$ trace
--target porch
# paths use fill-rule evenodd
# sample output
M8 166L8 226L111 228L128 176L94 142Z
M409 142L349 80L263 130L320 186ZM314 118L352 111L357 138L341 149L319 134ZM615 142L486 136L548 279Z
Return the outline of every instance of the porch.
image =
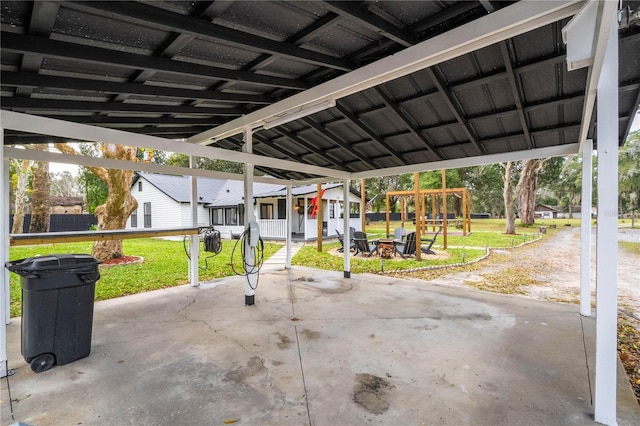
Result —
M263 239L276 240L285 240L287 233L287 219L258 219L257 221L260 228L260 234ZM291 235L293 241L312 241L317 240L318 236L317 230L318 220L306 218L300 227L294 227ZM336 229L343 235L344 231L343 218L323 220L323 237L330 238L337 237ZM238 237L244 230L244 226L215 226L216 229L220 231L223 238L233 239ZM349 226L361 231L361 220L358 216L349 220Z

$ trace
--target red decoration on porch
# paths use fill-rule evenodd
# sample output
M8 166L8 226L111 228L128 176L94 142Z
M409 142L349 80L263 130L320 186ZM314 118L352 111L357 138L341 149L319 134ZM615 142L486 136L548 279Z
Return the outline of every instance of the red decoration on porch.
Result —
M312 219L316 217L318 210L318 204L317 195L312 199L312 203L313 209L310 218L312 218ZM321 200L323 196L326 190L327 189L322 189L321 192Z

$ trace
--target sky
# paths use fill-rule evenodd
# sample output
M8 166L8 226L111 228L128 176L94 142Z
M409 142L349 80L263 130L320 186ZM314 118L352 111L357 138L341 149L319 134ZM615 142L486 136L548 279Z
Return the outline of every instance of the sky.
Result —
M76 177L79 173L79 167L74 165L63 164L57 163L50 163L50 173L60 173L64 171L69 171ZM640 130L640 112L636 114L634 121L632 125L631 130L632 131Z

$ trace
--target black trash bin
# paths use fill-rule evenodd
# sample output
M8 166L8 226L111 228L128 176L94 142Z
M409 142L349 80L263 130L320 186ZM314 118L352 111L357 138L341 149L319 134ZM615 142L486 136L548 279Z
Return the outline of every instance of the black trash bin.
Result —
M49 369L55 364L65 364L87 356L90 354L94 303L95 283L100 277L98 260L87 254L65 254L40 256L7 262L5 266L11 271L21 275L22 297L22 354L34 372L42 372Z

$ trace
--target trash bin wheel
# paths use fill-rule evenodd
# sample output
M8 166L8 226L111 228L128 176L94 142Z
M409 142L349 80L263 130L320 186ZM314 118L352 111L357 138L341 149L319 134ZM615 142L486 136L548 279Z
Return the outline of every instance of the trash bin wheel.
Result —
M39 355L31 360L30 365L31 369L36 373L44 372L50 369L55 363L55 358L53 354L48 353Z

